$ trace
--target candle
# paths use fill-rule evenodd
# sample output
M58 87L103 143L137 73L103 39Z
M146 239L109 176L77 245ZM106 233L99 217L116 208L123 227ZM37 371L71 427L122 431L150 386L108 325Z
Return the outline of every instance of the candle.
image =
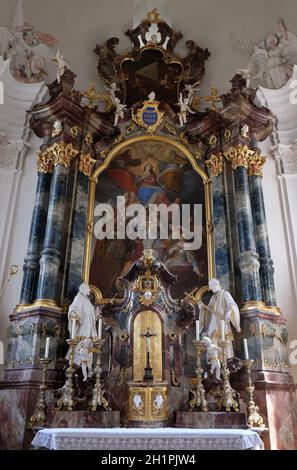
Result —
M248 345L247 339L243 339L244 348L245 360L249 360L249 356Z
M76 318L72 318L72 324L71 335L71 339L75 339L76 331Z
M199 341L200 337L200 327L199 320L196 320L196 341Z
M221 331L221 339L224 343L225 339L225 324L224 320L222 320L220 321Z
M46 338L45 353L45 359L48 359L49 355L50 338L51 337L48 337Z
M102 339L102 318L99 318L98 325L98 339Z

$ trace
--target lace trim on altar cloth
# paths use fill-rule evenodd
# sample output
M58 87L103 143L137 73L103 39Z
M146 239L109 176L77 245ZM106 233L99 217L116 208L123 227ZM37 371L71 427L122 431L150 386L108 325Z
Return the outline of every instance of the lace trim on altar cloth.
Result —
M169 430L146 430L145 434L141 429L142 436L139 438L139 429L134 431L121 429L92 429L76 430L64 429L54 430L47 429L39 431L32 442L33 447L45 448L51 450L166 450L244 450L253 449L258 450L263 449L263 444L257 432L246 430L204 430L182 429L178 430L173 428Z

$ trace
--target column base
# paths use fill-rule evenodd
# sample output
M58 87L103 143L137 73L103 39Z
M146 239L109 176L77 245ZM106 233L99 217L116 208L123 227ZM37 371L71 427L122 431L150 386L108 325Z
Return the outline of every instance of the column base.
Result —
M250 358L254 360L252 371L252 381L255 388L254 399L260 409L260 413L264 420L265 426L269 428L269 434L265 440L265 447L277 450L292 450L297 448L297 403L295 393L297 387L294 383L291 375L286 343L288 335L285 325L286 321L278 308L267 308L263 303L255 302L246 304L241 310L241 323L242 333L235 343L235 356L244 357L242 338L247 338ZM247 379L246 373L243 368L233 379L231 386L240 393L242 399L246 402L248 398L246 393Z
M261 301L249 301L244 303L240 309L243 312L254 311L255 309L264 313L266 312L270 313L274 313L276 315L282 315L282 312L280 308L276 306L269 306L265 305L265 303Z

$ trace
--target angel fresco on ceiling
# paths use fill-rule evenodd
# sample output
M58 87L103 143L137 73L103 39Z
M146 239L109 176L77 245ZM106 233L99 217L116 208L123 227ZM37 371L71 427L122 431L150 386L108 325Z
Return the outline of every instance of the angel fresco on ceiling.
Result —
M37 83L43 81L47 73L45 69L45 65L53 60L55 56L53 50L56 45L56 38L50 34L37 31L34 26L24 21L24 17L22 5L22 0L18 0L16 10L10 27L0 26L0 56L5 60L10 59L10 64L11 72L15 79L21 82L30 83Z
M254 47L247 69L243 69L238 71L246 75L249 80L249 85L253 87L262 86L271 89L279 89L285 85L292 75L294 64L297 64L297 36L288 30L283 19L278 19L278 32L269 35L262 41ZM248 44L241 40L235 40L233 43L233 48L235 52L249 55L250 48Z

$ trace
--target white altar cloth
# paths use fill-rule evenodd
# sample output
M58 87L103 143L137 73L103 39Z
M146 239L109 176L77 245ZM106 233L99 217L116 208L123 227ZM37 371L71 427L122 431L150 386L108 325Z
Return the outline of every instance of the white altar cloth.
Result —
M263 443L259 436L256 432L251 430L225 429L220 430L216 429L195 429L173 428L144 429L130 428L111 428L105 429L91 428L80 429L62 428L56 429L51 429L39 430L31 444L38 449L42 447L51 450L169 450L173 451L178 450L189 450L193 451L202 450L244 450L251 449L258 450L263 449Z

